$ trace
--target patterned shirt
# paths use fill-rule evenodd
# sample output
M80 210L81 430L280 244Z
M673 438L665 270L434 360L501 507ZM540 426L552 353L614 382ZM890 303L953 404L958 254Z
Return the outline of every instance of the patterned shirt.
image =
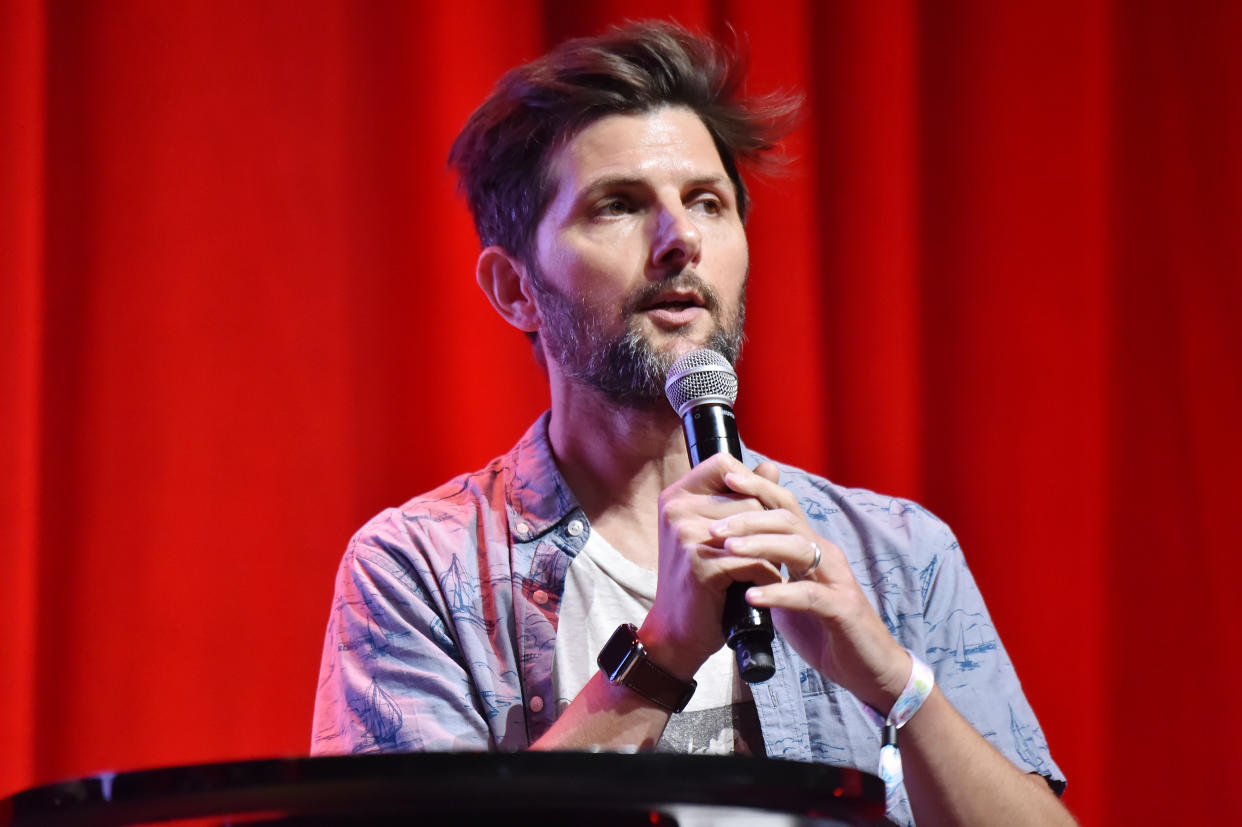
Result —
M545 413L506 456L374 518L354 536L339 569L318 684L311 752L317 754L392 751L523 750L545 733L557 715L552 670L559 606L567 569L589 536L590 524L552 460ZM1045 775L1057 788L1064 783L953 535L944 523L912 502L839 486L798 469L780 465L780 484L795 494L813 530L841 548L866 595L895 638L933 667L940 689L969 723L1021 770ZM876 771L882 735L858 700L805 663L778 634L773 646L777 667L774 678L752 687L768 756ZM887 814L896 823L914 823L904 793ZM752 468L765 458L744 448L743 461Z

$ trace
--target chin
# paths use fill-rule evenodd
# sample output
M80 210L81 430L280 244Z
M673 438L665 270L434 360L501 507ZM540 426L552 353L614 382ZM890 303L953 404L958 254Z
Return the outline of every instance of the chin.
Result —
M692 351L707 348L707 342L685 337L680 337L668 343L658 350L661 356L667 358L667 367L676 361Z

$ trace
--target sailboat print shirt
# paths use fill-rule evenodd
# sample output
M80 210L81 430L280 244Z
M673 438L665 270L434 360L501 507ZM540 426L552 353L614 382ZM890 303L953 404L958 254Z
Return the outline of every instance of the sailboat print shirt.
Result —
M352 539L338 571L316 698L311 753L330 754L394 751L523 750L553 724L556 706L551 676L559 606L568 567L589 536L590 524L552 461L545 413L506 456L370 520ZM1044 775L1058 791L1065 784L951 531L942 521L912 502L839 486L796 468L781 465L780 483L796 495L812 528L843 550L859 583L895 638L933 667L940 689L972 726L1022 770ZM773 647L778 669L772 680L751 686L769 757L829 763L876 773L882 734L858 700L806 664L778 635ZM896 823L913 823L903 789L887 816ZM765 458L744 448L744 462L752 468Z

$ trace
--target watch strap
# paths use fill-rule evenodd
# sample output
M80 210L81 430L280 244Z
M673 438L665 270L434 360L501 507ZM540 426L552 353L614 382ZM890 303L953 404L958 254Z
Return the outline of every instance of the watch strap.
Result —
M597 662L610 683L627 687L641 696L673 712L682 712L698 687L695 680L683 681L652 662L637 635L636 626L627 623L618 627L612 638L599 655Z

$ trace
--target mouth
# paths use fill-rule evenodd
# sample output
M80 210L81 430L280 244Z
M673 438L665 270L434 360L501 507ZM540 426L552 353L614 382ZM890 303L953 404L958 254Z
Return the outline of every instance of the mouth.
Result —
M692 309L705 307L705 302L695 293L676 292L678 293L663 293L657 296L651 301L644 304L640 309L644 311L666 311L675 313Z
M670 332L684 329L689 325L696 323L707 312L702 302L692 297L662 297L645 305L642 309L642 315L659 328Z

